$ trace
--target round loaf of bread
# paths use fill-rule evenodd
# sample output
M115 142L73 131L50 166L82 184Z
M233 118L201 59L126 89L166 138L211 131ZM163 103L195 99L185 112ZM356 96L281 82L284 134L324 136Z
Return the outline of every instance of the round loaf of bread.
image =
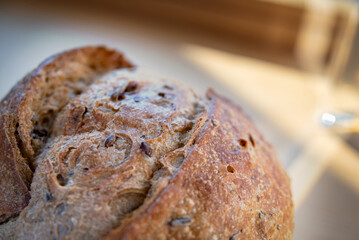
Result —
M236 104L208 89L206 96L200 96L188 88L142 72L137 69L118 52L102 47L84 47L59 54L47 59L15 86L1 102L0 144L0 239L231 239L291 239L294 225L290 183L287 175L277 159L273 149L264 139L250 120Z

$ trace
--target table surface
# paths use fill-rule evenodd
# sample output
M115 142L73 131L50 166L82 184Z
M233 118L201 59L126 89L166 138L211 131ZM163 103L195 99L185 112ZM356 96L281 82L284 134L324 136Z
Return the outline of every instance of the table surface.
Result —
M71 9L57 9L28 5L16 5L9 3L0 3L0 55L0 96L4 96L15 83L45 58L57 52L78 46L93 44L104 44L121 50L134 62L141 67L191 86L201 92L210 87L232 99L244 108L267 138L275 147L281 160L292 176L293 188L297 210L295 239L357 239L359 222L359 204L358 191L354 191L357 181L351 176L342 178L346 171L342 164L338 165L336 160L328 156L343 156L337 139L320 128L317 120L320 112L328 106L327 98L330 91L329 80L322 76L299 71L274 64L194 44L181 38L181 34L146 23L125 17L109 18L104 15L91 15ZM324 146L334 146L327 151L317 151ZM348 159L354 159L358 157L353 152ZM311 188L313 185L315 190L306 198ZM347 182L354 182L354 187L348 186ZM320 178L319 183L314 186L315 181ZM323 171L325 176L320 177Z

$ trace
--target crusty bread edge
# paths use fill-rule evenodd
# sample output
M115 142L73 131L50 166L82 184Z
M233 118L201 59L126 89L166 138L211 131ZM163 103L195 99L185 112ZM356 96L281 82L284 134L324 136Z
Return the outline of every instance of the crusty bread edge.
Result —
M109 71L121 68L132 68L135 66L127 60L122 53L115 50L109 49L104 46L87 46L85 47L72 49L52 56L43 61L39 66L28 74L12 88L10 92L4 97L0 104L0 136L2 140L0 144L0 174L2 177L0 180L0 223L19 213L28 203L30 199L30 195L29 190L33 173L33 170L29 164L28 156L21 151L21 138L17 129L21 123L27 120L32 102L38 91L38 87L40 82L46 81L46 75L50 72L62 67L66 61L72 60L83 57L91 59L93 58L91 62L95 63L103 70Z

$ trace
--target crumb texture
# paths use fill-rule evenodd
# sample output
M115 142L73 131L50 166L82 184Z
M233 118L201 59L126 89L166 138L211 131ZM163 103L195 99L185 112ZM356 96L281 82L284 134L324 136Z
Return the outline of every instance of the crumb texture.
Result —
M288 177L276 158L274 151L239 107L209 89L206 97L200 97L191 90L136 69L118 53L104 48L89 47L60 54L44 63L17 85L1 103L2 135L10 140L4 142L1 147L9 146L7 157L1 160L5 166L0 171L8 176L9 180L0 180L0 222L0 239L263 239L291 239L293 228L293 209ZM15 201L9 201L9 197L14 197Z

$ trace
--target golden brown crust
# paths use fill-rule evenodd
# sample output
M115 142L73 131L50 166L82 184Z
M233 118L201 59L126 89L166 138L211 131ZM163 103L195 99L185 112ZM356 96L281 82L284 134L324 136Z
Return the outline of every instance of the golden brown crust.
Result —
M91 74L98 74L120 68L133 66L120 53L103 47L85 47L83 48L71 50L51 57L46 60L14 87L6 97L1 101L0 108L1 117L0 128L0 136L2 140L0 147L0 174L2 177L0 180L0 222L4 221L8 218L20 212L27 204L30 198L29 189L32 176L32 158L36 155L34 147L31 144L30 133L33 129L32 117L36 112L36 104L39 100L44 89L51 87L51 82L47 80L56 71L63 68L71 62L79 63L93 70Z
M202 98L191 91L175 84L162 81L158 77L131 70L112 70L132 66L118 53L105 48L88 47L61 54L47 60L20 82L2 102L0 138L7 139L1 146L3 163L0 172L8 177L0 183L0 214L5 219L20 212L20 216L0 226L0 238L21 239L150 239L291 239L293 230L293 210L289 179L276 157L274 151L239 107L209 89L206 97ZM28 189L31 182L31 197Z
M272 148L264 139L252 123L235 104L210 90L207 95L211 100L209 117L204 128L185 159L179 171L158 194L130 219L126 223L102 239L113 239L291 239L294 227L293 218L293 206L291 198L290 185L288 177L276 158Z

